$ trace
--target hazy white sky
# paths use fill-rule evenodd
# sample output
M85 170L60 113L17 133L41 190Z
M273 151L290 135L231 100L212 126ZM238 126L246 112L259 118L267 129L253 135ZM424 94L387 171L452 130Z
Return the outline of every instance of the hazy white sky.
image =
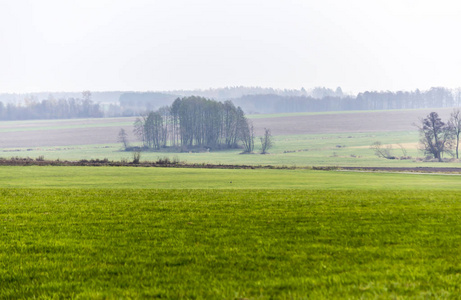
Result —
M435 1L415 0L303 0L81 0L0 0L0 92L60 91L149 90L192 89L243 85L282 88L342 87L345 91L426 89L432 86L461 87L461 2L442 0Z

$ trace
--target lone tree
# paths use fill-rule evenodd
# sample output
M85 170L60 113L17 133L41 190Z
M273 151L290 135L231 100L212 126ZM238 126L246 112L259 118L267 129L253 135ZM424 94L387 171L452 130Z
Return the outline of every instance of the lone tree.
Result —
M150 112L136 119L134 126L134 132L143 142L144 147L150 148L158 150L164 145L166 144L167 135L166 130L164 126L164 120L159 112Z
M460 109L454 109L452 113L449 121L448 124L451 130L453 135L456 139L455 147L456 151L456 156L457 160L459 157L458 153L460 136L461 132L461 113Z
M264 131L264 136L262 137L260 137L261 145L261 154L266 154L269 149L273 146L273 142L271 133L270 129L265 128Z
M243 119L240 123L239 125L239 129L240 133L239 133L244 150L241 154L249 154L253 152L254 146L254 130L253 125L251 121L247 119Z
M444 123L441 119L436 112L431 112L427 117L421 120L421 124L418 126L420 135L420 142L422 149L426 155L430 155L442 162L442 157L444 152L450 153L450 150L452 142L453 133L449 125Z
M396 158L393 153L393 149L391 145L384 146L380 141L375 141L370 147L370 149L372 149L377 157L381 158L392 159L396 159Z
M121 142L125 150L128 148L128 136L126 132L123 128L121 128L118 135L118 142Z

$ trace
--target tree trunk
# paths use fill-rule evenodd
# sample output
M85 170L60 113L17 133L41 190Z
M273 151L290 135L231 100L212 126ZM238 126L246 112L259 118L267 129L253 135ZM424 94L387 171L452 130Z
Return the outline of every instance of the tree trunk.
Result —
M458 156L459 142L459 132L457 135L456 150L456 157L458 160L459 157Z

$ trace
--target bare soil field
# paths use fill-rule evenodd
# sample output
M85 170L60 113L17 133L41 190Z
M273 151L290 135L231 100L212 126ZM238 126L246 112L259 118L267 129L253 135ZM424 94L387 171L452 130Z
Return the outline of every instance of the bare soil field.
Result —
M15 121L6 121L0 122L0 129L24 129L24 130L37 128L38 127L57 127L74 126L78 127L89 126L96 126L99 124L105 124L105 126L122 122L128 122L133 123L135 119L134 117L122 117L120 118L105 118L83 119L66 119L62 120L58 119L46 120L37 120Z
M413 123L417 123L419 118L424 117L432 111L437 111L442 118L447 119L452 109L403 110L375 112L337 113L301 116L263 118L253 119L256 135L262 135L264 128L270 128L273 135L318 134L366 132L400 131L417 130ZM129 135L131 141L136 140L132 133L133 125L120 125L120 123L132 124L136 118L113 118L109 119L84 119L16 122L0 122L0 148L17 148L78 145L105 144L117 142L118 131L123 127Z
M135 137L132 132L133 130L133 125L123 126L117 125L122 122L132 124L134 123L135 118L117 118L105 119L101 118L99 119L83 119L61 120L39 121L9 122L2 122L0 125L0 130L5 130L5 132L0 132L0 148L17 148L32 147L61 146L82 145L116 143L120 128L124 128L128 134L130 140L134 141ZM76 128L61 128L71 126ZM47 128L42 130L43 126Z
M413 123L418 123L419 118L423 118L433 111L438 112L442 119L447 119L453 108L446 108L442 109L405 110L347 113L323 114L307 116L299 116L272 118L253 119L255 129L257 134L261 134L264 128L270 128L273 135L313 134L343 133L354 132L372 132L395 131L402 131L417 130Z

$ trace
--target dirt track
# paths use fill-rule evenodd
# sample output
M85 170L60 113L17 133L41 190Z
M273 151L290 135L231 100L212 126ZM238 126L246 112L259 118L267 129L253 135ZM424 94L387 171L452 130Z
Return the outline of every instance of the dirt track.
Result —
M318 134L356 132L375 132L413 130L417 129L412 124L417 122L419 118L426 116L430 111L437 111L445 119L453 109L429 109L427 110L392 111L336 114L323 114L319 115L253 119L256 135L262 134L264 128L270 128L273 135L312 134ZM117 135L122 126L130 134L129 139L135 140L132 131L132 125L120 126L114 123L125 122L133 123L135 118L122 118L120 119L96 119L52 121L2 122L0 124L0 139L0 148L13 148L80 145L113 143L117 142ZM57 127L70 126L79 126L83 128L70 128L60 129ZM40 130L26 130L29 128L35 128ZM21 131L7 131L12 129Z

